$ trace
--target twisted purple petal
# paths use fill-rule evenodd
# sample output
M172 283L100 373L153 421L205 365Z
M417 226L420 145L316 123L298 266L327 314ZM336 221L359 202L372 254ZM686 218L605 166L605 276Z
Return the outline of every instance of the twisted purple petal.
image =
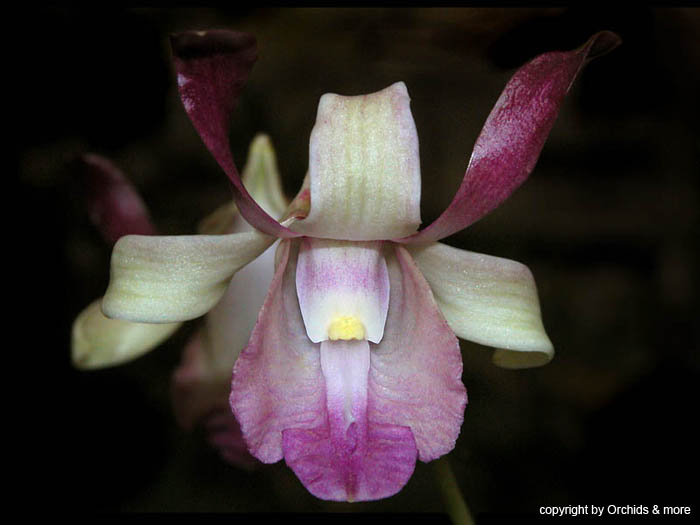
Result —
M244 187L230 150L229 139L231 115L236 106L240 93L257 58L255 38L250 34L220 30L202 32L187 32L170 36L180 96L188 116L207 147L233 183L233 196L242 215L255 228L267 234L279 237L295 237L300 235L282 226L259 206Z
M580 48L567 52L550 52L537 57L519 69L509 81L488 118L477 140L463 180L453 200L445 211L431 224L418 233L397 240L397 242L423 242L436 241L459 231L480 219L499 205L524 182L534 167L566 94L583 66L589 61L615 48L620 42L619 37L612 32L601 32L594 35Z

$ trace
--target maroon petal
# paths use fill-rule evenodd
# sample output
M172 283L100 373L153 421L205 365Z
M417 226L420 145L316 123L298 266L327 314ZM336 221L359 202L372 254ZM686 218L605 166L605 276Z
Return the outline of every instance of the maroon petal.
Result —
M122 236L132 234L152 235L156 233L156 229L151 222L147 209L137 191L131 184L121 170L107 159L95 154L85 154L80 159L82 183L85 190L89 216L109 243L114 243Z
M430 225L414 235L400 239L399 242L421 242L436 241L464 229L500 205L528 176L534 167L566 94L581 69L588 61L613 49L620 43L619 37L612 32L600 32L591 37L581 48L568 52L552 52L540 55L518 70L508 83L489 116L477 140L463 180L453 200L445 211Z
M231 153L229 139L231 115L236 106L239 95L257 58L255 38L251 34L219 30L202 32L188 32L172 35L171 40L180 95L187 114L207 147L233 183L234 198L242 215L252 226L265 233L279 237L295 237L300 235L282 226L259 206L244 187Z

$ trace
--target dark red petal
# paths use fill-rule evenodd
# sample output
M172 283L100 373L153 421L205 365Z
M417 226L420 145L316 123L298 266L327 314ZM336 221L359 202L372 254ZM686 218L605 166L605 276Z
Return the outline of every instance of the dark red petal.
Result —
M123 236L130 234L152 235L157 233L149 217L148 211L137 191L131 184L121 170L107 159L95 154L84 154L79 160L81 181L85 190L88 212L91 219L108 242L113 243Z
M236 106L239 96L257 57L255 37L250 34L220 30L189 32L172 35L171 41L179 91L185 109L195 128L209 150L233 183L234 198L242 215L252 226L265 233L279 237L295 237L299 235L282 226L260 208L244 187L230 150L229 139L231 115Z
M591 37L581 48L567 52L552 52L540 55L518 70L508 83L489 116L477 140L463 180L453 200L445 211L430 225L414 235L400 239L399 242L421 242L436 241L459 231L475 222L498 206L518 187L524 182L534 167L566 94L583 66L589 61L615 48L620 42L619 37L612 32L600 32Z

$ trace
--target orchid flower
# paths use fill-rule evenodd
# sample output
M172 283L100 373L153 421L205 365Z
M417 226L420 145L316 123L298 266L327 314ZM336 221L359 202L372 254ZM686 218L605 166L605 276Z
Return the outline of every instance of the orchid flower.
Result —
M173 375L172 395L175 414L180 425L188 431L200 423L205 426L209 441L229 463L239 467L249 467L257 463L248 453L238 424L228 405L231 369L238 355L246 343L255 323L257 310L262 304L274 271L274 250L272 246L232 279L222 299L206 316L202 327L191 337L184 350L181 364ZM103 315L100 306L103 299L97 299L80 313L73 324L72 337L72 358L74 366L83 369L94 369L117 365L133 360L159 345L180 327L181 323L140 323L108 318ZM113 243L126 234L152 234L156 232L142 199L123 173L111 161L90 153L81 158L82 183L86 190L88 207L91 218L108 242ZM281 216L288 204L282 190L274 152L268 136L258 135L251 144L243 175L243 184L266 211L274 216ZM238 214L235 203L231 202L220 207L199 224L198 231L207 234L220 234L249 231L253 228ZM245 296L245 308L235 300Z
M530 175L568 89L585 63L617 45L617 36L604 32L595 35L578 50L543 54L519 69L505 87L477 140L463 180L453 201L436 221L418 232L421 185L417 134L405 85L400 81L376 93L360 96L323 95L310 137L308 178L280 223L264 211L243 186L228 145L231 114L256 57L254 37L240 33L211 31L178 34L172 40L179 92L187 114L206 145L231 181L236 206L254 231L223 235L159 236L128 235L114 246L110 283L101 307L107 316L136 322L173 323L202 316L221 300L233 275L279 239L275 272L251 337L234 366L230 402L250 453L265 464L283 459L312 494L322 499L356 501L388 497L399 491L411 476L417 459L428 462L452 451L459 434L467 399L458 337L495 347L494 363L509 368L540 366L552 359L553 347L543 327L533 274L520 263L456 249L437 242L477 221L507 198Z

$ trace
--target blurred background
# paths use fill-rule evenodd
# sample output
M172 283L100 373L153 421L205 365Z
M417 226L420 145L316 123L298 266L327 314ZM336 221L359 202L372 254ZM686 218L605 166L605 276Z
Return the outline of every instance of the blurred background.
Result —
M236 113L230 142L240 169L250 141L258 131L271 135L288 195L294 195L307 168L309 139L319 97L326 92L353 95L376 91L402 79L407 84L419 136L423 183L422 218L427 225L447 206L458 186L480 128L514 69L539 53L578 47L599 29L620 33L623 46L588 65L571 91L531 178L501 207L470 228L445 240L453 246L521 261L530 267L538 284L544 324L558 354L542 369L507 371L491 365L491 349L463 341L464 380L469 396L462 433L449 459L462 492L475 515L536 513L540 505L694 505L698 452L698 222L700 139L698 123L700 9L618 9L387 9L43 9L17 13L14 86L20 88L9 109L20 113L12 137L22 211L17 222L30 230L20 243L23 269L33 274L30 292L18 304L32 324L24 332L24 354L30 361L23 391L35 398L25 414L41 431L18 425L20 439L32 447L27 488L44 487L51 508L73 511L350 512L445 512L430 465L418 464L413 478L399 495L379 502L348 504L323 502L308 494L283 462L246 473L223 463L198 432L186 434L177 427L170 408L169 381L184 344L198 324L191 321L161 348L125 366L94 372L75 371L70 364L70 326L75 316L107 288L110 250L90 222L69 161L87 150L110 157L132 178L163 234L193 233L198 220L230 198L229 183L192 128L179 101L170 60L168 33L192 29L225 28L255 33L260 55Z

